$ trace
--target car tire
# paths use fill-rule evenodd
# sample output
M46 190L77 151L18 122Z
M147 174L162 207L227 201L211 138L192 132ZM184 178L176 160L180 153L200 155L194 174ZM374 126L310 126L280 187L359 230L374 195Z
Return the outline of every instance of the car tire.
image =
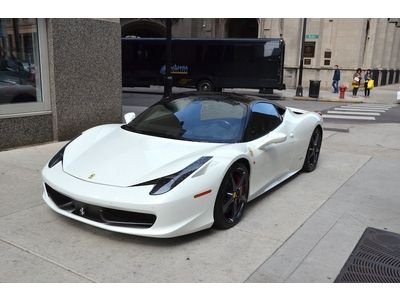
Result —
M196 88L197 88L198 91L205 92L209 92L214 91L214 87L213 83L209 80L200 80L197 84Z
M317 127L313 132L308 146L306 155L304 163L302 169L302 171L306 172L310 172L314 171L317 165L320 152L321 145L322 139L322 131L320 127Z
M247 166L241 162L237 162L229 169L223 179L218 192L214 207L214 227L218 229L227 229L233 227L241 220L247 203L249 190L249 171Z

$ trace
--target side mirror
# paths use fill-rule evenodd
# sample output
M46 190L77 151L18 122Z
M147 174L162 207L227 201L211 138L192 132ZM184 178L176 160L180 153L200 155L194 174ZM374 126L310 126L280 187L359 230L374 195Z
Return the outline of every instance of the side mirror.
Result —
M266 147L272 144L275 144L285 142L287 138L287 135L283 133L278 133L269 133L261 146L258 147L258 149L265 150Z
M124 119L126 124L130 122L134 119L135 119L136 115L134 112L128 112L130 113L126 113L124 116Z

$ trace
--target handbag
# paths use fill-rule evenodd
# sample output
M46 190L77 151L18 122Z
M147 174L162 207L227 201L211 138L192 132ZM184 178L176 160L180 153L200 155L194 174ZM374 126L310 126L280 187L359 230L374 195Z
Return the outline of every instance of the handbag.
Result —
M374 80L370 79L369 81L368 79L367 88L369 89L373 89L374 87Z
M354 87L359 87L360 81L359 83L360 79L358 77L354 77L351 84L353 88Z

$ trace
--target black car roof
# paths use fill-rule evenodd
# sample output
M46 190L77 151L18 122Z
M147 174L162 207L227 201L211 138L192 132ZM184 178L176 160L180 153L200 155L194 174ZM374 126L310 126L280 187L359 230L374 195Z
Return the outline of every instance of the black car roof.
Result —
M222 100L234 100L249 106L253 103L258 102L266 102L282 108L285 108L277 104L266 98L252 95L239 94L235 93L219 92L198 92L194 91L192 92L185 92L173 94L171 97L165 97L161 100L169 101L181 98L195 96L201 96L218 98Z

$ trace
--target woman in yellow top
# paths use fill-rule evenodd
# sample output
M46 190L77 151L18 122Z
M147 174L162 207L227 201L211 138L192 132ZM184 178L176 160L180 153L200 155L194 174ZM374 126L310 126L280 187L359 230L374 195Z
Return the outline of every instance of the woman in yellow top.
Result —
M353 85L353 90L352 94L354 99L357 95L358 90L360 86L362 77L361 76L361 68L358 68L356 72L353 76L352 87Z
M371 80L372 80L372 76L371 71L372 70L368 69L365 74L364 77L364 82L365 80L364 86L365 90L364 88L364 93L365 97L369 97L370 95L370 88L368 88L368 81Z

